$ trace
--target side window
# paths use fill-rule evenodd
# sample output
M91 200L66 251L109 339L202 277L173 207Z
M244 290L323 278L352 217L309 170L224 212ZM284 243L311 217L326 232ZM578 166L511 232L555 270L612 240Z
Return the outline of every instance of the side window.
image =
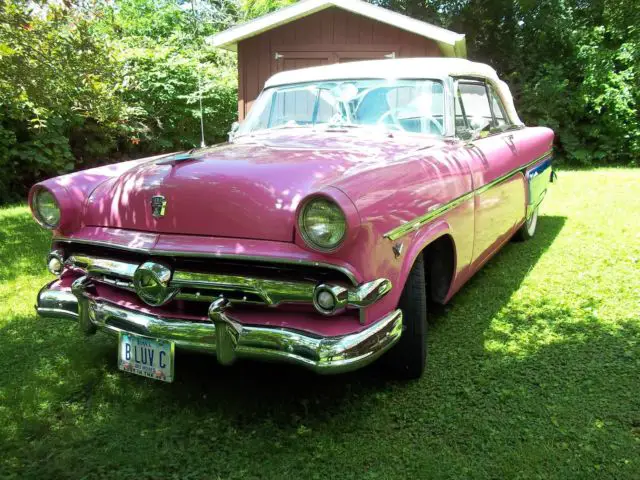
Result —
M493 118L490 104L487 89L484 83L472 81L458 81L458 92L462 105L461 109L465 118L467 127L473 130L481 130L487 127L493 126ZM458 112L456 112L456 124L458 124Z
M454 103L455 109L455 124L456 132L460 132L464 130L468 130L469 128L467 124L465 115L461 105L459 91L457 91L455 97Z
M493 112L495 119L495 126L502 127L510 124L503 104L501 99L497 93L491 85L489 88L490 89L491 97Z

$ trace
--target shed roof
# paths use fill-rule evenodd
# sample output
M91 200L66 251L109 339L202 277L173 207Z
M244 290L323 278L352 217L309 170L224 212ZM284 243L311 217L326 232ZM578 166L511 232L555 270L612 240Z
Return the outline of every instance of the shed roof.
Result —
M360 0L303 0L290 6L257 18L249 22L236 26L212 36L207 40L211 45L236 52L238 42L328 8L336 7L398 28L436 41L445 56L466 58L466 43L464 35L412 18Z

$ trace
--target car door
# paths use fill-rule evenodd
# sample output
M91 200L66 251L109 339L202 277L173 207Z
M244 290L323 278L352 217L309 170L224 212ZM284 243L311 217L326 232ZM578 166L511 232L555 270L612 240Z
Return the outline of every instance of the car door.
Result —
M523 174L517 170L521 164L520 154L514 132L509 130L508 119L503 108L496 100L490 85L482 78L459 78L456 82L456 130L462 133L473 133L476 137L467 145L474 192L474 242L472 262L472 268L477 269L510 237L521 222L525 212L525 179Z

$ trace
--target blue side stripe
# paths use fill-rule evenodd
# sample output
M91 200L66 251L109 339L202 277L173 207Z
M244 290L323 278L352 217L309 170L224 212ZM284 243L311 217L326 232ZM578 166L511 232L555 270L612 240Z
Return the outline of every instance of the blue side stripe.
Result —
M534 177L541 173L548 168L551 167L553 157L550 157L539 165L532 169L527 172L527 176L530 177Z

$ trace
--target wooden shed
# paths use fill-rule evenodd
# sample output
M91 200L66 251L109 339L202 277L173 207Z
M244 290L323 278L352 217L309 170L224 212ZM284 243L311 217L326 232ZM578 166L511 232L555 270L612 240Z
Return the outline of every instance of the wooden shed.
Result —
M281 71L334 63L369 59L437 56L466 57L466 43L463 35L417 20L359 0L304 0L290 6L219 33L208 40L214 46L237 52L239 85L238 100L239 120L243 119L270 76Z

